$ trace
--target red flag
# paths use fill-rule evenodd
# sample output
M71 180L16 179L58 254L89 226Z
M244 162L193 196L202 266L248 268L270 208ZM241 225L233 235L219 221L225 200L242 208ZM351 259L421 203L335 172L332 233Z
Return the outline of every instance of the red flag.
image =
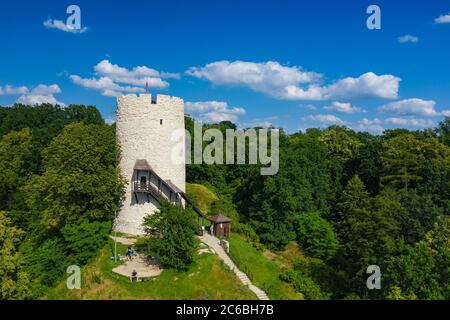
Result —
M148 93L149 92L149 88L148 81L146 81L146 92Z

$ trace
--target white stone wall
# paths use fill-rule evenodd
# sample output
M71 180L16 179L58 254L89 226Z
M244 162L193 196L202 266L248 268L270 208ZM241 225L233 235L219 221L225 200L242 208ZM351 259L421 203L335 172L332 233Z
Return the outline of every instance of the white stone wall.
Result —
M181 147L184 158L184 102L180 98L163 95L157 95L156 104L151 103L152 98L151 94L142 94L138 96L135 93L117 97L117 116L116 121L118 142L121 148L120 170L127 183L125 199L115 224L116 231L137 235L143 233L142 224L144 216L153 213L158 207L157 202L150 196L150 203L146 194L138 194L138 204L132 190L133 178L133 168L137 159L145 159L159 176L165 180L169 179L179 188L185 192L185 163L173 163L172 158L172 151L176 146ZM183 143L171 140L173 131L183 129L182 139ZM162 118L163 124L159 124Z

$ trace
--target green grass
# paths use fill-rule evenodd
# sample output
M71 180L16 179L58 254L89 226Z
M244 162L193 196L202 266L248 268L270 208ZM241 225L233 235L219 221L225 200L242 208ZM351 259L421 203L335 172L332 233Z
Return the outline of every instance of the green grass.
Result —
M119 264L111 260L113 246L113 242L109 241L108 245L103 248L98 258L82 268L81 290L68 290L64 280L45 295L44 299L61 299L65 300L78 299L178 299L186 300L209 299L225 300L232 299L256 299L253 293L239 281L231 271L213 254L201 254L186 272L179 272L175 270L164 270L159 276L143 282L131 283L128 278L115 274L111 270ZM126 246L118 244L118 251L121 255L125 254Z
M241 236L237 234L232 234L230 241L230 251L232 258L243 272L247 272L253 283L265 291L271 299L287 300L288 299L301 299L304 297L295 291L290 285L280 280L279 275L281 271L281 267L279 263L264 256L264 254L256 249Z
M205 213L209 213L209 209L212 203L218 199L217 195L206 187L202 185L198 184L194 184L186 183L186 191L187 195L200 210Z

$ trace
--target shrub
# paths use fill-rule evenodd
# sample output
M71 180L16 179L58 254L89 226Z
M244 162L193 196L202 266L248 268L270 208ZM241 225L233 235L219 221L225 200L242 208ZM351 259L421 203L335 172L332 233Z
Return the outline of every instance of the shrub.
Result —
M22 256L22 261L25 266L27 272L30 276L32 282L31 287L34 296L39 296L46 287L51 287L57 283L65 272L65 270L70 263L64 251L64 247L59 238L50 238L39 244L32 239L24 243L21 248Z
M296 291L301 293L304 295L305 299L312 300L328 299L329 295L321 291L321 289L309 276L305 275L298 271L288 270L284 270L280 275L280 279L286 282L291 283Z
M159 211L152 215L145 217L144 224L145 233L149 236L148 249L149 253L158 257L161 263L167 268L174 268L180 270L186 270L193 261L199 247L198 239L194 236L197 229L191 210L186 210L182 207L177 205L173 205L168 202L162 202Z
M105 243L107 236L111 229L111 222L100 222L96 221L91 223L85 221L79 224L70 224L65 226L61 231L65 240L67 249L74 257L74 259L77 263L84 264L93 257L96 256L99 250Z

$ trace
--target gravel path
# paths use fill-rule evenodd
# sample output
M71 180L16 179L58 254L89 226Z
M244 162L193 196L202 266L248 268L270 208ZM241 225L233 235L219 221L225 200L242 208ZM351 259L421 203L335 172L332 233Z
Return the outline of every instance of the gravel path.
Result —
M269 298L265 292L259 288L252 284L252 283L246 274L239 270L237 267L226 253L222 246L220 244L220 240L215 237L205 233L204 235L199 237L201 241L211 247L219 257L236 275L243 284L249 287L250 290L261 300L269 300Z

